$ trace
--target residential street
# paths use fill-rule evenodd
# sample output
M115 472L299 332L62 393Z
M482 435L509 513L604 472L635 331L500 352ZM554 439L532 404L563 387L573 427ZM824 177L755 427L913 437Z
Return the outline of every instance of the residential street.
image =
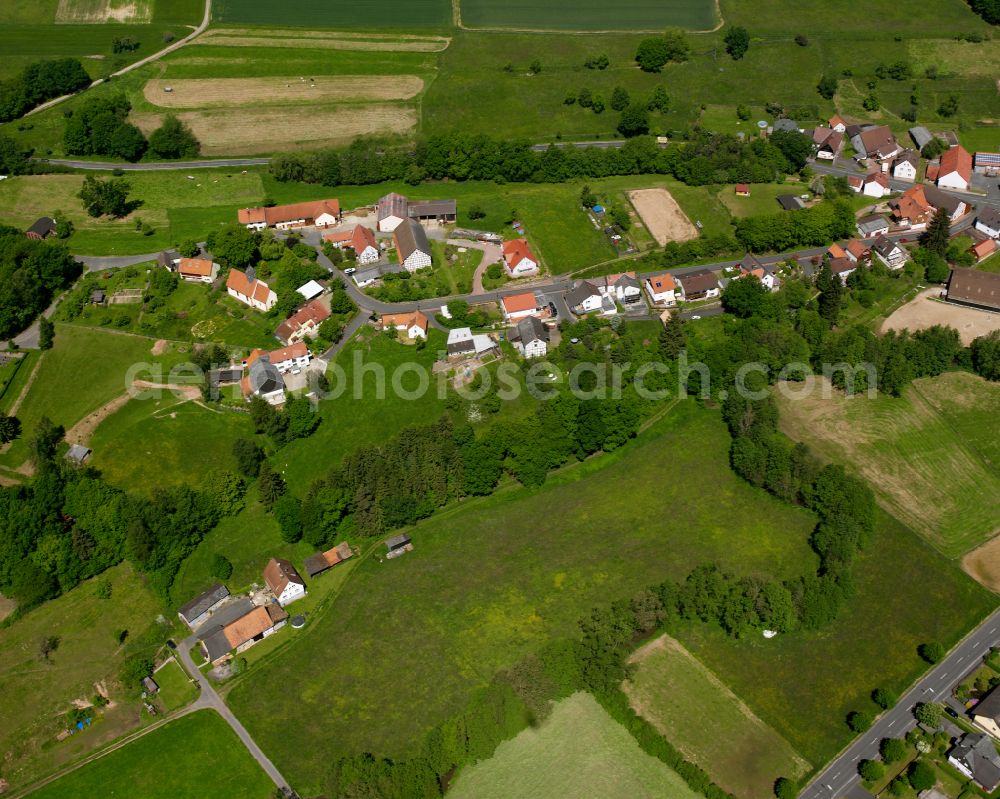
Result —
M956 685L979 664L981 659L992 646L1000 644L1000 609L985 620L960 643L948 656L917 682L915 686L900 699L896 706L885 712L871 728L860 736L814 779L799 795L799 799L839 799L861 782L857 770L860 760L878 757L880 740L887 737L899 737L916 725L913 715L913 707L919 702L945 702Z

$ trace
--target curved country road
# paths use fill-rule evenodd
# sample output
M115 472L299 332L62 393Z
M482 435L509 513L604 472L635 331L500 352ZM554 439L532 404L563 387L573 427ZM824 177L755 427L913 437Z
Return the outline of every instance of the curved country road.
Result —
M202 21L190 34L160 50L113 73L109 77L118 77L158 59L188 44L208 27L211 17L211 0L205 0L204 12ZM32 109L24 115L26 117L42 111L80 93L57 97ZM103 83L108 79L97 79L86 88L92 88Z

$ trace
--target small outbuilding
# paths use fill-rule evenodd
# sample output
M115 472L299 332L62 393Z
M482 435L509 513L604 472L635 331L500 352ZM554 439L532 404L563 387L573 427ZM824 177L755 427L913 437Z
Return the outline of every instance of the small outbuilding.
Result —
M745 183L739 183L735 185L735 195L743 197L749 197L751 193L749 184Z
M41 217L32 224L25 232L26 237L35 240L42 240L56 234L56 220L49 217Z
M413 549L413 545L409 536L405 534L400 534L385 541L387 548L387 557L392 558L397 557Z
M88 460L92 453L92 450L80 444L72 444L66 454L64 458L75 466L80 467Z
M229 596L229 592L225 585L217 583L181 607L178 611L179 618L190 628L194 629L207 619L209 615L223 603Z
M143 688L147 694L152 695L158 693L159 689L158 685L152 677L148 676L143 678L142 683Z
M304 564L307 575L311 578L331 568L339 563L352 557L353 552L350 546L347 542L343 542L325 552L314 554L306 559Z

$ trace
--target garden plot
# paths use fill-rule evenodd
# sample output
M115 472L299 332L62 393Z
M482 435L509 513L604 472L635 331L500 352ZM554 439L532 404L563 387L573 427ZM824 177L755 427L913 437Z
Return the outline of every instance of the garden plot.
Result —
M631 191L627 193L628 198L651 234L661 246L670 241L685 241L698 237L698 231L668 191L662 188L654 188Z

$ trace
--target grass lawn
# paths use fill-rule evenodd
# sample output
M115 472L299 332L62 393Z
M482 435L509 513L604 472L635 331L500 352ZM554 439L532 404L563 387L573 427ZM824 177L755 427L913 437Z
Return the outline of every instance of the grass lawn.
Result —
M881 513L874 543L861 557L854 570L857 593L838 620L816 633L802 632L779 636L769 641L758 637L739 641L726 637L719 629L701 625L685 626L677 636L687 649L710 669L763 720L813 764L824 764L856 735L846 725L846 715L854 709L875 710L868 696L875 687L884 686L899 693L928 667L917 655L918 644L936 640L949 647L995 607L998 600L893 518Z
M303 791L320 792L329 762L338 755L363 751L392 756L404 756L426 729L461 706L472 689L553 635L574 634L578 617L594 604L628 596L637 588L668 576L681 577L694 565L712 560L743 573L764 572L786 578L816 566L806 540L814 521L810 513L781 504L733 476L727 462L728 435L717 414L685 401L633 445L567 470L539 490L516 489L462 504L418 525L412 532L417 550L398 560L382 562L372 557L357 564L333 611L322 616L282 656L263 661L237 682L229 697L232 707ZM266 721L290 700L302 704L299 733L280 732ZM384 691L385 682L401 672L409 676L391 692ZM712 503L689 503L681 498L712 492ZM329 713L308 711L321 703Z
M717 678L675 640L667 636L662 636L636 652L631 659L638 666L633 677L623 685L634 709L648 720L677 748L708 773L717 784L739 797L751 799L768 795L777 776L799 778L811 768L780 735L759 719Z
M555 704L550 716L536 728L530 728L500 745L492 757L461 771L447 793L454 799L554 799L558 797L585 796L595 799L694 799L698 797L679 776L663 763L640 749L634 738L620 725L587 693L577 693Z
M253 438L253 427L246 414L203 406L199 403L181 400L169 392L163 399L134 399L102 422L93 435L90 445L94 451L90 462L110 483L129 490L151 494L156 488L200 484L215 470L236 471L236 463L231 453L233 442L239 437Z
M727 185L718 190L717 196L723 205L729 210L733 217L739 218L780 213L782 209L776 198L782 195L791 195L798 196L804 194L811 195L807 184L797 182L782 184L754 184L750 186L751 193L749 197L736 196L733 185Z
M213 795L227 799L269 799L274 786L221 717L213 711L203 710L183 717L70 774L32 794L37 799L62 799L68 796L141 797L145 799L193 799L204 796L208 785Z
M45 416L67 429L111 400L124 394L128 387L127 373L134 364L147 364L151 367L135 377L155 380L160 366L165 378L171 366L187 358L173 347L161 356L152 356L153 339L56 324L55 347L43 354L34 381L17 414L22 423L22 435L0 459L0 464L17 467L27 459L28 442L40 417Z
M124 653L115 636L117 630L128 629L130 638L138 638L151 627L162 608L128 564L122 564L46 603L0 630L0 718L0 746L6 754L2 774L14 787L23 785L91 751L139 723L138 705L132 700L123 700L114 681ZM65 714L71 710L71 699L91 700L98 681L106 681L117 706L97 716L94 726L57 744L54 736L66 727ZM49 635L58 635L60 644L45 663L38 654L40 639ZM112 597L106 600L97 597L97 584L106 579L112 585Z
M523 29L555 29L593 31L624 30L644 30L656 32L666 27L679 27L697 30L711 29L717 22L714 3L710 0L683 0L677 3L665 4L656 0L632 0L616 5L595 3L582 6L569 0L549 0L539 3L513 3L502 0L461 0L462 23L474 28L505 27Z
M198 691L192 684L188 675L176 660L172 658L154 673L154 679L159 687L156 699L163 709L169 712L185 706L191 702L197 697Z
M324 0L301 0L291 9L278 8L265 0L220 0L213 10L214 19L222 23L288 26L354 28L379 28L387 24L396 29L419 27L444 27L450 23L450 6L447 0L417 0L411 3L400 0L360 0L344 7L334 7Z
M782 427L793 439L804 441L823 458L850 465L868 480L882 505L950 557L957 557L993 536L1000 524L1000 445L995 434L995 420L1000 409L1000 388L968 373L950 373L938 377L916 380L901 399L883 396L871 401L864 396L848 399L837 391L824 400L817 389L814 397L792 401L778 393Z
M12 358L0 368L0 409L7 410L17 398L30 376L37 362L40 352L36 350L30 350L24 352L20 358Z

